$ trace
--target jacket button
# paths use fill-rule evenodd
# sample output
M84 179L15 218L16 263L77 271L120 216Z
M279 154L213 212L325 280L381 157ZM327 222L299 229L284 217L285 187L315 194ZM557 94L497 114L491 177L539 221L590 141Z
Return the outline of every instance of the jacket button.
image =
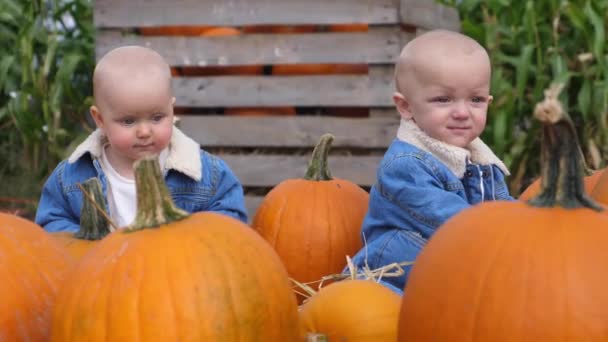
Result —
M489 172L486 170L485 169L482 173L483 178L488 178L489 176Z
M473 172L469 170L467 170L465 175L467 176L465 177L471 177L473 176Z

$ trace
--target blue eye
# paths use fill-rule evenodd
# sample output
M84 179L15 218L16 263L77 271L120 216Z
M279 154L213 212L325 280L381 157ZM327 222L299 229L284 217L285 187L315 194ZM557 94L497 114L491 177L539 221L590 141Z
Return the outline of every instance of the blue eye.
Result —
M477 96L475 97L473 97L472 100L473 103L484 103L486 102L486 98L485 97Z
M446 96L439 96L431 99L431 102L446 103L450 102L450 97Z
M131 125L135 123L135 120L131 118L125 118L121 120L121 123L125 125Z
M165 116L164 114L157 114L153 116L153 120L154 122L158 122L162 121Z

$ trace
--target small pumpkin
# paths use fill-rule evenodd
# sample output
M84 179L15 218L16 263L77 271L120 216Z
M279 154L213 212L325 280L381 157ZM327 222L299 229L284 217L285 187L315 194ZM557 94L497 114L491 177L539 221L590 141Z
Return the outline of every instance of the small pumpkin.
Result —
M593 192L601 177L604 173L604 169L600 170L594 171L592 174L584 177L584 184L585 192L589 194L598 201L603 202L598 198L594 197ZM525 189L521 194L518 199L524 201L529 200L539 194L541 187L541 181L539 177ZM607 181L608 184L608 178Z
M53 233L52 235L75 259L79 259L101 239L111 232L109 226L107 219L98 210L107 208L106 202L103 196L99 180L95 177L89 179L82 184L83 188L91 196L90 198L83 193L83 205L81 209L81 215L79 231L75 233L69 232L63 232ZM94 206L97 205L99 209Z
M201 212L190 215L173 204L156 159L147 159L136 162L137 213L133 224L113 232L86 254L65 282L58 297L53 317L52 341L295 341L298 334L297 306L285 269L271 247L247 225L233 218L213 212Z
M50 335L51 321L51 314L58 289L63 282L66 274L73 266L73 261L58 242L44 232L42 228L33 222L11 214L0 213L0 341L47 341Z
M304 179L288 179L275 186L266 196L260 205L253 219L252 226L276 251L285 265L289 275L296 280L303 283L317 281L327 275L338 273L346 266L346 255L352 256L362 247L361 234L361 224L367 211L369 196L367 192L350 181L332 177L327 164L329 149L334 137L330 134L324 134L314 150Z
M146 27L142 27L138 28L139 33L144 36L199 36L211 28L208 26L198 26L178 25L176 26L168 26Z
M263 65L241 65L217 66L196 67L185 66L181 68L181 75L186 76L211 76L234 75L263 75ZM200 35L206 38L234 36L238 36L242 34L241 30L231 27L225 27L219 26L217 27L209 27L202 31Z
M397 337L397 326L401 302L401 296L382 285L372 280L344 280L328 285L312 296L300 309L301 333L303 338L312 335L323 335L330 341L366 342L371 341L395 341Z
M399 341L608 341L608 297L604 286L608 278L608 216L601 212L602 208L585 194L583 183L583 163L574 126L557 101L558 88L547 91L545 100L537 105L534 115L543 123L542 166L543 183L541 193L528 202L518 201L486 202L462 211L441 226L417 258L405 288L399 323Z
M240 107L236 108L224 108L224 115L253 116L294 116L297 114L295 107L265 107L267 108L259 107Z

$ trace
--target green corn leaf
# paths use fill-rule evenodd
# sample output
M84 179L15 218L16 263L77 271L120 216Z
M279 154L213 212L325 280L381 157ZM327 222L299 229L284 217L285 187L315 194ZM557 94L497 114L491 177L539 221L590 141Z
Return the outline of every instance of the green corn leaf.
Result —
M592 47L593 53L596 59L601 66L605 65L604 64L604 57L605 53L604 49L605 43L605 38L604 21L602 17L600 17L592 7L590 2L587 2L584 9L584 12L588 19L593 25L593 31L592 35L593 39Z

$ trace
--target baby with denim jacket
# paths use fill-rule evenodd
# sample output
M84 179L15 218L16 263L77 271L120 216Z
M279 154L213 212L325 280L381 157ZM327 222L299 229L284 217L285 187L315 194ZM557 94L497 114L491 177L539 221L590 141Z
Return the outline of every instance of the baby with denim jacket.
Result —
M474 40L459 33L442 30L434 30L418 36L404 47L396 64L394 102L402 120L396 138L389 147L377 171L377 183L371 188L369 209L361 227L365 246L352 259L357 267L366 266L373 269L394 263L413 261L434 232L448 219L462 210L480 202L495 200L511 200L504 178L509 172L503 163L479 137L485 126L488 107L492 100L490 92L491 67L489 56L484 48ZM406 265L404 276L384 278L383 283L397 292L404 289L411 267Z
M109 52L97 63L93 76L94 105L89 110L98 128L78 146L68 159L61 162L49 177L44 186L36 215L36 222L49 232L66 231L76 232L79 228L80 213L84 198L77 185L92 177L96 177L100 180L111 218L120 227L128 225L135 218L136 201L133 163L141 157L152 154L157 155L166 183L177 206L189 212L214 211L247 222L242 185L224 161L200 149L199 144L174 127L173 107L175 100L172 94L170 68L159 53L147 48L138 46L123 46Z

